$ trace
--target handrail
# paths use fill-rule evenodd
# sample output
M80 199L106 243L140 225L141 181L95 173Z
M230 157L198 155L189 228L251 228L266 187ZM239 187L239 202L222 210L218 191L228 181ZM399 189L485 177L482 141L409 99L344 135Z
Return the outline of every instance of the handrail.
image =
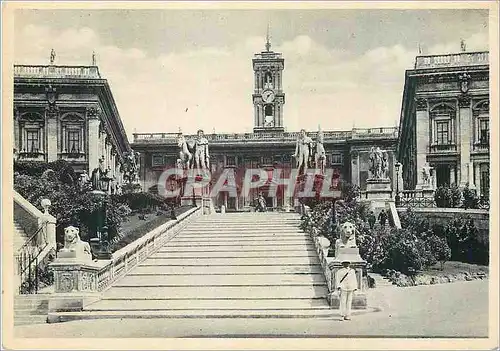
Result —
M20 248L18 251L18 253L20 252L32 243L33 239L37 237L41 230L43 230L44 226L46 226L48 222L49 221L46 221L42 223L35 232L36 233L32 234ZM45 246L48 244L46 240L45 242ZM32 244L31 246L33 246ZM36 246L38 246L37 244Z

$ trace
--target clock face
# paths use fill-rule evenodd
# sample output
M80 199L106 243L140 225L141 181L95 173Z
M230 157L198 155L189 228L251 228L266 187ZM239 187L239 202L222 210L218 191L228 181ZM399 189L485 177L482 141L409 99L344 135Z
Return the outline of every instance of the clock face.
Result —
M266 116L265 119L265 126L268 127L272 127L274 124L274 117L272 116Z
M262 94L262 98L265 103L270 103L274 100L275 96L273 91L271 90L265 90Z

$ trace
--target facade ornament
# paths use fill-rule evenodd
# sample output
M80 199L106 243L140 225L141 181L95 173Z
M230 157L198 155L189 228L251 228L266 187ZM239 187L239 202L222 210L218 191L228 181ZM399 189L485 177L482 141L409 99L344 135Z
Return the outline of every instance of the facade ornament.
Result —
M54 65L56 57L56 54L54 49L52 47L50 55L50 65Z
M466 72L464 72L464 73L458 76L458 77L460 84L460 89L462 93L467 93L469 89L470 79L471 81L471 76Z
M427 103L427 99L421 98L415 98L417 112L419 110L427 110L428 105Z
M458 97L458 103L460 108L469 108L471 103L471 97L467 94L463 94Z
M91 106L86 109L87 114L87 118L90 119L98 119L99 117L100 111L98 107L94 106Z
M291 156L296 158L296 164L297 168L300 172L301 167L303 167L303 173L301 174L306 174L309 163L309 158L311 154L313 141L310 137L308 137L304 128L299 133L296 144L295 153Z

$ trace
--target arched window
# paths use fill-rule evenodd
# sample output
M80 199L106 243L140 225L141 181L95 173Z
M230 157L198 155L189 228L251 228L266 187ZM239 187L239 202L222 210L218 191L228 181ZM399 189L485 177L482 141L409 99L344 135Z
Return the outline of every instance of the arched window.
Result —
M62 153L69 157L79 157L84 155L84 121L84 117L79 114L75 113L69 113L61 116L61 149Z
M273 116L273 106L271 105L266 105L265 108L265 114L266 118L268 116Z
M439 103L430 109L431 126L432 136L431 145L439 145L437 146L450 145L455 144L455 123L456 111L450 104L444 103Z
M44 154L44 117L39 113L29 112L21 115L19 121L19 125L21 133L20 148L20 155L24 154L25 157L32 158L36 158L40 155Z
M487 147L489 144L489 100L483 100L474 105L473 110L475 129L474 143L483 147Z
M273 80L271 72L266 72L264 76L264 88L273 88Z

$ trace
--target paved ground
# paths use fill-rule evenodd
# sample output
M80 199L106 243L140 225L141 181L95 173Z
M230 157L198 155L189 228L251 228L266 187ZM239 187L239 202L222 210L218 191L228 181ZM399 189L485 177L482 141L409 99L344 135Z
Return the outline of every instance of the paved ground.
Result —
M447 337L488 337L488 280L479 280L438 285L403 288L392 287L370 290L370 305L377 305L382 311L357 315L350 321L340 321L336 319L166 319L90 320L51 324L20 326L15 328L15 337L47 338L68 337L136 337L274 337L286 336L305 337L379 336L394 336L415 337L424 336Z

